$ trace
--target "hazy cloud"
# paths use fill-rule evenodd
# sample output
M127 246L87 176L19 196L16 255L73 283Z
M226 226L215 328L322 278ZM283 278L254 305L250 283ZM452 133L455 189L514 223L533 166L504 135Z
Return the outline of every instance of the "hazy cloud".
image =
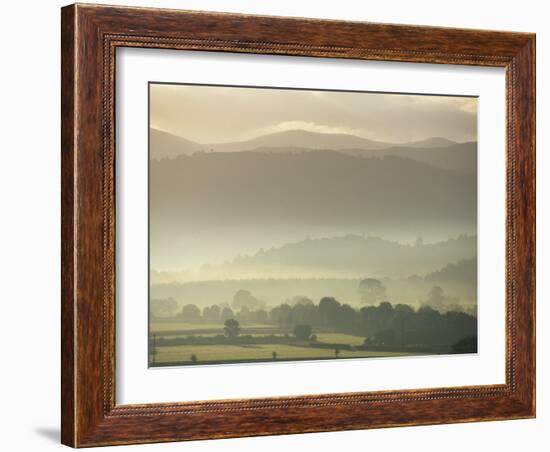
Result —
M356 129L348 127L340 127L318 124L314 122L298 121L284 121L274 125L261 128L254 131L254 134L258 136L267 134L292 130L303 130L312 132L323 133L345 134L364 135L365 131L364 129Z

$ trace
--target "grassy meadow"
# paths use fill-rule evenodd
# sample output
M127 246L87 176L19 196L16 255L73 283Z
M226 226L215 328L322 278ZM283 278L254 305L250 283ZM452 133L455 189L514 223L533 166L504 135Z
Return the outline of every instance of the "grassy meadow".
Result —
M209 364L213 362L225 362L230 355L232 362L273 361L272 354L277 353L277 360L284 361L326 359L336 358L334 351L330 349L316 349L307 347L277 344L261 344L259 345L244 345L240 346L232 345L202 345L197 346L186 345L160 348L157 359L157 365ZM397 356L412 355L411 353L357 350L353 351L341 350L337 358L363 358ZM197 356L196 363L191 360L192 354Z
M150 366L190 365L222 363L311 360L341 358L364 358L415 355L420 353L358 349L364 342L364 337L344 333L324 332L316 332L316 347L309 341L293 339L291 330L271 325L253 323L241 326L240 336L252 336L252 342L274 338L293 341L293 343L194 344L183 344L165 345L165 341L194 338L203 339L220 337L225 334L223 325L212 323L204 323L198 324L174 321L158 321L150 323L150 335L156 339L154 356L150 360Z

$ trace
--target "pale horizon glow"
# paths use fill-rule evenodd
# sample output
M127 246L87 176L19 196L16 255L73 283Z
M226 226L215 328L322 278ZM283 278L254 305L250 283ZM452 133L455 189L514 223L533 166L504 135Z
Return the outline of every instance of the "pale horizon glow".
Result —
M187 85L151 83L150 88L151 128L161 130L200 144L216 144L245 141L272 133L296 130L332 134L348 134L372 140L398 144L438 137L457 142L476 141L477 131L477 97L448 96L416 94L306 90L275 88L233 87L206 85Z

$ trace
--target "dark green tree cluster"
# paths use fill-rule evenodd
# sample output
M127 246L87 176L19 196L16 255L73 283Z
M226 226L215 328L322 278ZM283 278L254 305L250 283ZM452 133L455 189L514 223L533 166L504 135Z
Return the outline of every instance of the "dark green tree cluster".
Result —
M323 297L317 305L304 297L295 297L292 304L284 303L269 310L260 306L255 310L243 305L237 313L230 306L221 307L216 305L205 307L202 311L193 304L186 305L181 309L180 318L185 321L195 323L219 323L224 325L224 333L227 338L234 338L239 335L240 325L254 323L278 326L300 340L314 341L315 336L312 332L325 331L339 332L365 337L365 345L397 348L402 349L409 347L424 347L434 350L461 353L463 349L474 353L477 349L477 318L463 312L452 311L442 312L429 306L423 306L417 309L405 304L392 304L387 301L367 305L357 309L347 304L342 304L332 297ZM385 290L371 281L366 281L364 289L370 302L381 297Z
M273 308L269 313L270 322L286 329L294 329L294 333L298 338L297 327L312 326L312 331L317 329L346 333L366 337L366 344L396 347L415 346L422 346L447 348L463 338L477 336L477 318L464 313L451 311L443 313L425 305L417 310L406 304L393 305L388 302L381 302L377 306L371 305L356 309L346 304L342 304L332 297L323 297L317 305L305 305L297 304L293 306L286 304Z
M294 336L298 339L303 340L309 340L312 334L312 326L310 325L296 325L293 332Z
M240 328L239 323L237 320L233 319L229 319L224 322L224 333L226 337L230 338L234 338L238 336L240 332Z

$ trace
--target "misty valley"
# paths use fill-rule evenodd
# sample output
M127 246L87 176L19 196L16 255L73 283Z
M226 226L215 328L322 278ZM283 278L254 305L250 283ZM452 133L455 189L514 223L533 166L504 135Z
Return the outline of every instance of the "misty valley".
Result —
M150 367L455 354L477 353L477 102L476 98L184 85L150 84L149 179L149 363Z
M241 289L234 294L232 302L200 307L194 304L181 305L172 298L151 300L150 349L150 365L154 366L235 362L374 357L430 354L473 353L477 351L477 323L475 305L459 305L458 299L446 295L440 286L433 286L426 295L426 300L418 307L400 303L394 304L388 301L387 288L377 279L368 278L360 281L351 280L339 285L357 285L357 292L363 306L343 304L333 297L322 297L317 304L305 296L295 296L279 305L271 307L247 290ZM262 287L260 280L251 284L256 287ZM322 281L328 288L332 281ZM266 281L266 289L274 283Z
M413 275L403 279L381 278L328 278L212 280L184 282L159 282L177 275L156 272L152 277L150 313L150 366L161 366L234 362L278 361L396 356L432 354L476 353L477 347L476 259L463 259L423 276ZM463 257L470 243L470 254L474 251L475 238L464 236L447 256ZM433 246L417 243L409 249L420 257L425 246L434 254ZM373 260L383 259L379 248ZM254 262L250 264L257 268L261 264ZM292 266L291 260L287 258L286 265ZM371 262L371 268L376 268L376 262Z

